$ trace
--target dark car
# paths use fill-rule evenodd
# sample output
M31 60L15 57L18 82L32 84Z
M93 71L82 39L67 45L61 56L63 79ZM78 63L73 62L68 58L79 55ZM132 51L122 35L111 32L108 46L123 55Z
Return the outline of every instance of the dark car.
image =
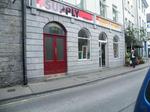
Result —
M149 69L143 83L140 91L137 99L134 112L150 112L150 67Z

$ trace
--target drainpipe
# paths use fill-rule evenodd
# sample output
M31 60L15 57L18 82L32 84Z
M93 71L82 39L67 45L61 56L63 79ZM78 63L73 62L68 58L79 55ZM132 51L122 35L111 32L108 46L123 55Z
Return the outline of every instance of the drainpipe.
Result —
M125 37L125 10L124 12L125 9L124 4L124 0L122 0L122 7L123 19L123 28L122 32L123 30L124 40L125 45L124 48L125 48L124 52L125 50L124 55L124 65L126 60L125 59L125 58L127 50L126 46Z
M28 84L26 69L27 71L26 66L26 0L22 0L21 2L22 8L22 57L23 63L22 61L23 75L23 85L27 85L27 82Z

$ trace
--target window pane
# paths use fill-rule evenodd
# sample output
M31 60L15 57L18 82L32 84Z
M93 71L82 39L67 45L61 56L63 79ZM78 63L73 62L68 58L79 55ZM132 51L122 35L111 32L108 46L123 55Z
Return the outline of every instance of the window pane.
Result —
M89 59L90 57L90 49L89 40L85 39L79 39L78 44L78 55L79 57L77 58L82 59Z
M78 7L82 9L84 9L84 5L85 1L83 0L76 0L76 5ZM74 0L74 1L75 1L75 0Z
M52 34L59 34L59 35L63 34L63 30L57 27L50 27L49 29L49 33Z
M148 101L149 103L150 101L150 82L149 80L148 85L146 91L146 98Z
M64 60L64 39L60 38L58 38L56 39L57 47L57 59L60 60Z
M84 29L81 29L78 34L78 58L81 59L89 59L90 57L90 45L89 34L88 30Z
M117 19L117 13L116 9L113 8L112 11L113 9L113 21L117 22L118 17Z
M115 42L113 46L114 52L114 57L117 58L118 56L118 44L116 43Z
M45 39L45 53L46 55L45 56L46 60L53 60L53 38L47 37Z
M87 32L83 29L79 31L78 36L79 37L89 38L88 37L88 36Z
M116 35L113 39L114 42L118 42L118 37Z
M53 34L61 35L65 35L65 33L62 27L61 28L58 24L54 23L49 23L51 24L47 24L44 28L44 33Z
M106 34L104 32L100 34L99 39L100 40L104 40L105 42L107 37Z
M100 15L104 17L106 17L106 8L105 1L104 0L100 0Z

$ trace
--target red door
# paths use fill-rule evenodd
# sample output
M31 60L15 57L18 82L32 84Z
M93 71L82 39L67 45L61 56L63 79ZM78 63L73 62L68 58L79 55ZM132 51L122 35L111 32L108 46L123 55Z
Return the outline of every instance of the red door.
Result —
M67 63L66 48L66 36L57 35L53 34L44 34L44 74L46 75L50 74L63 73L67 71Z

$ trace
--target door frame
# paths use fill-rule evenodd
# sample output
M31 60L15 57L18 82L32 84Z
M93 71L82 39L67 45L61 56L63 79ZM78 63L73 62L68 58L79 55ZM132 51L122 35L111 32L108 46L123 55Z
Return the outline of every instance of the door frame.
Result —
M53 46L57 47L56 46L56 38L63 38L64 42L64 54L65 68L65 72L60 72L62 73L66 73L67 71L67 67L68 69L67 64L67 37L65 32L65 35L61 35L53 34L43 33L43 57L44 71L44 75L58 74L56 73L48 73L50 74L45 73L45 68L46 56L45 58L46 54L45 46L45 42L46 34L48 36L52 36L52 38L54 38L55 43L54 41ZM55 49L53 51L54 55L53 53L54 57L54 63L57 59L57 57Z
M101 66L100 63L100 51L99 54L99 67L102 68L106 67L107 65L107 41L105 41L99 40L98 43L99 41L98 46L100 43L99 50L103 51L102 50L102 44L106 45L105 46L105 65L103 67L102 62L103 59L102 58L102 51L101 54Z

